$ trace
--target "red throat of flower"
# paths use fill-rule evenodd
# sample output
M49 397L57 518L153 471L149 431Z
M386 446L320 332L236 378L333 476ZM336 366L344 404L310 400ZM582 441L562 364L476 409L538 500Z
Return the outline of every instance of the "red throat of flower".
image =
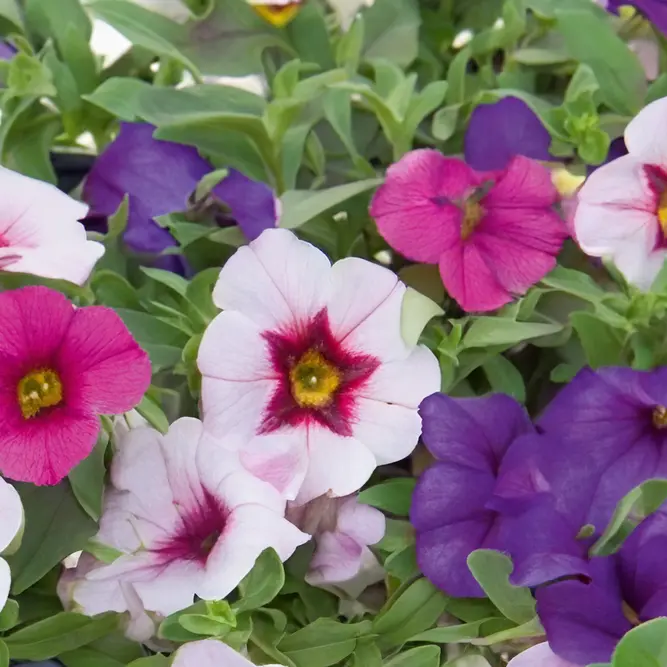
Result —
M273 4L269 1L263 4L252 4L253 8L258 15L276 27L284 27L297 15L303 1L299 0L291 3L281 5Z
M296 426L314 422L340 435L351 436L356 409L356 398L362 388L369 380L379 365L379 361L372 356L351 351L333 335L326 310L323 310L310 321L291 331L285 332L265 332L264 337L268 342L272 364L278 378L278 386L265 409L259 433L272 433L284 426Z
M659 224L657 236L655 243L655 248L667 248L667 173L662 168L652 165L645 165L644 171L655 198L655 214Z

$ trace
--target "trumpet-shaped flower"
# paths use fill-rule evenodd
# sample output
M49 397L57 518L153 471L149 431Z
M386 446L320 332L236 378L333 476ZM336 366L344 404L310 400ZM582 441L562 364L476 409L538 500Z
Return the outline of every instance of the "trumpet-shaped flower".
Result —
M553 208L559 197L547 169L538 163L522 156L515 156L500 172L477 172L459 159L446 157L432 149L411 151L388 169L385 182L374 195L370 211L377 223L380 233L393 248L408 258L420 262L438 264L443 283L450 295L467 311L486 311L496 309L509 302L515 294L522 294L555 266L556 257L568 233L565 225Z
M42 485L57 483L92 451L100 428L98 414L119 414L130 410L138 404L150 383L151 369L147 354L140 348L116 313L109 308L94 306L76 308L60 293L45 287L27 287L0 293L0 311L3 315L0 331L0 470L6 477Z
M252 663L247 659L222 642L212 639L208 639L185 644L176 652L171 667L252 667ZM265 667L282 667L274 664Z
M257 476L270 482L300 504L325 494L343 496L355 492L367 481L376 466L404 458L415 448L422 427L417 407L425 396L439 389L440 373L436 359L426 347L406 345L401 335L400 321L405 286L389 270L361 259L348 258L331 265L324 253L285 230L267 230L249 246L242 248L224 265L212 297L222 311L205 331L197 360L202 374L202 403L205 428L222 440L226 447L239 450L242 463Z
M24 517L20 498L16 490L0 477L0 553L5 552L15 539L22 529ZM10 590L11 578L10 567L4 559L0 557L0 609L4 607Z
M578 193L577 207L573 217L577 242L587 254L597 257L610 257L628 281L645 290L649 288L660 270L667 255L667 142L652 129L658 127L667 113L667 98L662 98L648 105L627 126L624 136L628 154L603 165L591 174Z
M583 667L564 660L555 654L547 643L543 642L532 647L521 653L515 657L508 663L508 667Z
M58 190L55 186L0 167L0 189L4 194L4 204L0 218L0 270L27 273L53 279L62 279L82 285L87 279L96 263L104 253L104 245L87 240L85 228L79 221L86 216L87 207Z
M283 561L299 546L310 539L284 518L285 502L272 486L253 477L239 466L237 459L209 440L199 420L185 417L174 423L165 436L149 428L132 429L121 443L111 469L112 488L107 492L97 540L120 551L123 555L111 564L91 571L73 592L74 600L91 615L110 610L121 612L128 611L127 589L135 592L146 611L169 615L192 604L195 597L217 600L226 597L251 569L262 551L272 547Z

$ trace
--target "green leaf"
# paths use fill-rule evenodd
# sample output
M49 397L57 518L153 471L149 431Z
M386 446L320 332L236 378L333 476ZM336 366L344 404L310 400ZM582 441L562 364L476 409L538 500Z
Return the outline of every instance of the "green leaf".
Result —
M378 179L367 179L315 192L297 191L286 192L281 199L282 209L279 226L288 229L296 229L314 218L339 206L353 197L378 186L382 181Z
M366 60L381 58L388 60L402 67L407 67L418 56L419 42L419 31L421 20L417 4L414 0L382 0L381 3L374 4L364 11L365 35L363 55Z
M169 426L169 421L161 407L157 403L147 396L144 396L139 404L135 408L140 415L152 426L163 434L167 433Z
M384 562L383 565L387 573L401 582L405 582L411 580L420 575L420 570L417 561L415 546L412 543L404 548L389 555Z
M462 105L461 103L456 103L440 108L433 117L431 130L434 137L441 141L445 141L452 137L456 130L458 120Z
M410 508L412 495L416 482L414 478L397 478L385 482L360 492L358 498L358 502L372 506L399 516L408 516Z
M0 613L0 631L5 632L11 629L18 623L19 617L19 604L15 600L9 599Z
M591 548L591 555L607 555L617 552L623 542L643 520L658 510L667 499L667 480L659 479L652 479L644 482L633 489L620 500L610 521L601 536Z
M158 631L158 637L164 639L181 643L201 639L199 635L186 629L180 622L181 617L187 614L207 614L206 602L201 600L187 608L170 615L160 623Z
M437 589L426 579L422 578L408 585L405 589L401 589L389 599L383 608L376 617L373 624L373 631L381 636L379 643L381 647L399 646L414 636L433 626L444 611L447 604L447 597Z
M157 282L166 286L180 296L185 297L188 285L188 281L181 276L172 272L164 270L141 266L141 271L146 275Z
M50 70L38 59L20 51L10 61L7 79L7 92L5 96L5 105L8 98L12 97L35 96L55 96L57 92L53 82L53 77Z
M526 399L526 390L525 383L521 374L510 360L501 354L490 358L481 365L493 392L508 394L521 403L525 403Z
M64 612L38 622L6 636L4 639L13 660L31 660L36 661L49 659L62 653L84 646L116 629L121 617L117 614L112 612L103 614L92 618L76 613Z
M420 292L410 287L408 287L404 296L401 309L401 331L402 337L407 345L412 346L417 344L424 329L430 320L444 313L443 309L435 302Z
M185 27L173 22L161 15L149 11L134 3L123 0L97 0L88 5L89 10L97 17L117 30L136 46L142 47L158 55L170 58L181 64L197 76L199 71L197 67L177 45L186 37L186 31Z
M440 664L440 648L436 646L424 646L411 649L392 658L384 663L385 667L438 667Z
M98 107L107 111L121 120L132 122L138 120L139 100L140 94L146 89L153 88L146 82L138 79L126 77L112 77L105 81L91 93L83 96L85 100Z
M485 618L467 623L433 628L410 638L410 642L423 642L436 644L457 643L476 639L481 636L482 627L490 622L496 621L499 619L491 617L492 618Z
M23 32L23 20L21 10L17 1L18 0L0 0L0 29L2 30L2 34L8 34L13 31L19 32L19 33Z
M352 657L351 667L383 667L382 654L376 643L370 640L367 641L359 640Z
M617 645L612 658L612 667L662 667L667 659L667 618L658 618L645 622L628 632Z
M513 345L520 342L550 335L562 331L564 327L562 324L550 323L519 322L514 320L498 317L478 317L473 320L464 337L462 343L463 347L468 348L486 347L493 345Z
M535 601L529 589L512 586L509 582L509 576L513 569L512 561L500 552L484 549L480 549L471 553L467 560L469 569L488 597L503 614L507 618L519 624L527 623L535 617Z
M137 292L127 279L115 272L108 269L95 270L91 280L91 288L95 294L97 301L102 303L107 306L114 308L124 308L134 310L142 310L141 303Z
M285 579L284 569L281 560L275 551L270 548L261 553L251 571L239 584L240 598L233 606L235 613L254 610L269 604L278 594L284 585Z
M157 654L149 657L141 658L132 662L127 665L127 667L169 667L171 662L169 658L161 654Z
M342 661L354 651L358 638L369 635L372 629L371 621L365 621L353 624L343 624L328 618L321 618L307 626L285 637L278 645L279 650L287 655L294 663L296 667L329 667Z
M604 366L624 365L624 357L623 352L624 344L622 332L614 328L594 314L586 312L574 312L570 317L572 325L576 331L585 353L589 365L593 368L598 368Z
M172 345L181 347L187 343L188 335L178 328L162 321L150 314L131 310L123 308L117 308L116 311L136 339L142 346L146 347L151 344Z
M492 633L474 641L473 644L481 646L489 646L494 644L507 642L517 639L525 639L531 637L537 637L545 635L545 631L538 617L537 616L523 624L499 630L495 629ZM492 619L496 626L498 619Z
M337 66L346 68L350 74L356 73L358 69L363 47L365 36L365 25L363 15L358 15L354 20L348 31L343 34L337 45L336 49L335 58Z
M96 521L101 517L104 488L104 480L106 472L105 461L105 455L109 440L108 434L102 430L99 435L95 447L89 456L80 463L69 473L68 478L75 496L81 506L92 519Z
M189 632L194 634L215 637L222 636L229 632L230 628L230 624L226 622L201 614L181 614L179 618L179 622L184 629Z
M0 667L8 667L10 662L10 653L8 648L6 644L3 640L0 640Z
M467 100L466 82L467 76L468 64L471 58L471 51L469 47L465 47L453 58L450 64L447 75L448 87L446 94L446 99L448 106L459 105Z
M580 158L585 162L592 165L598 165L603 163L607 156L611 141L609 135L605 132L596 128L594 128L587 131L577 145L577 151Z
M598 304L605 295L605 292L600 288L590 276L579 271L559 266L541 280L542 284L555 289L578 297L591 303Z
M21 546L15 554L7 559L11 566L13 577L12 591L17 594L26 590L69 555L84 548L87 542L97 531L97 525L80 506L68 482L64 481L55 486L37 486L19 483L15 484L23 503L26 524Z
M638 59L621 38L617 35L608 21L585 9L557 9L555 13L557 21L556 28L564 36L566 49L572 58L589 66L600 84L600 93L605 102L613 109L624 114L635 115L642 106L646 91L646 76Z

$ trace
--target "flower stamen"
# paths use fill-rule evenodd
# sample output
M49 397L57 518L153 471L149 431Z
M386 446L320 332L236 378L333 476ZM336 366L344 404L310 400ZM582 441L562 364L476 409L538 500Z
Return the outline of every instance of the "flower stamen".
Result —
M301 407L321 408L330 404L336 391L341 383L341 374L318 350L310 349L302 356L290 371L289 375L292 395L297 404Z
M461 228L461 239L466 240L472 233L484 217L485 211L481 204L473 199L467 199L463 204L463 216Z
M42 409L56 406L62 402L63 396L63 389L62 382L57 372L51 369L38 369L27 374L19 381L17 389L17 396L20 408L24 419L29 419L36 416Z
M641 625L641 621L637 613L626 601L622 601L622 610L625 617L633 626L637 626Z
M655 428L662 429L667 428L667 407L659 405L655 407L652 413L652 421Z
M664 190L660 196L658 206L657 215L659 223L662 229L663 234L667 237L667 190Z

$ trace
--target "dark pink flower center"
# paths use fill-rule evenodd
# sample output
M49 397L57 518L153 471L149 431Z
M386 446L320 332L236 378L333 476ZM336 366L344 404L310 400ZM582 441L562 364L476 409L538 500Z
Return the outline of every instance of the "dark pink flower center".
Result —
M658 220L657 232L654 249L667 248L667 173L660 167L653 165L645 165L644 170L654 197L655 205L655 214Z
M205 564L211 551L219 539L224 533L227 523L229 511L215 498L208 491L204 490L203 499L194 507L189 509L182 514L181 522L176 532L163 542L151 550L159 555L161 560L165 564L174 561L194 561Z
M273 432L284 426L296 426L316 422L339 435L348 436L352 434L352 425L356 416L356 398L361 390L368 382L379 365L379 360L371 355L353 352L346 347L344 340L337 340L332 333L327 313L325 308L304 325L280 333L269 331L263 334L269 346L271 360L274 370L279 377L278 386L266 407L259 433L264 434Z

